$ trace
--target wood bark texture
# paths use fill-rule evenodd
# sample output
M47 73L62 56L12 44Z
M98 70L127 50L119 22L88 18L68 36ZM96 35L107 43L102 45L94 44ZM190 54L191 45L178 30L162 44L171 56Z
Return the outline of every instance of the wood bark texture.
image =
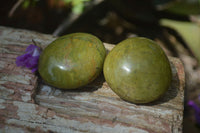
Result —
M43 82L41 78L37 74L33 74L30 70L16 66L15 61L16 57L23 54L28 44L31 44L33 40L44 48L51 42L56 39L56 37L26 30L16 29L5 27L0 27L0 132L12 133L21 132L36 132L79 133L85 132L98 133L132 133L177 133L182 132L184 92L185 80L184 69L181 61L177 58L169 57L173 74L173 81L168 91L161 99L149 104L138 105L121 100L109 87L102 75L99 76L95 81L88 85L76 90L63 90L49 86ZM112 49L114 45L103 43L108 51Z

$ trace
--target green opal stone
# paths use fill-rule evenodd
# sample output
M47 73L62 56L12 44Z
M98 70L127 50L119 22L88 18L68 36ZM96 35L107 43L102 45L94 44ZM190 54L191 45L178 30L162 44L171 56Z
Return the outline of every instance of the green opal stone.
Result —
M102 42L96 37L90 34L84 33L73 33L60 37L47 46L43 51L39 59L39 73L44 80L45 81L49 84L56 87L66 89L72 89L80 87L85 85L91 82L92 81L102 72L104 60L106 55L106 50Z
M167 91L172 79L172 74L170 64L168 59L164 52L159 45L158 45L153 41L145 38L139 37L130 38L125 40L121 42L113 48L107 56L104 63L104 68L103 68L105 79L111 88L118 96L127 101L135 103L148 103L153 101L157 99L163 95Z

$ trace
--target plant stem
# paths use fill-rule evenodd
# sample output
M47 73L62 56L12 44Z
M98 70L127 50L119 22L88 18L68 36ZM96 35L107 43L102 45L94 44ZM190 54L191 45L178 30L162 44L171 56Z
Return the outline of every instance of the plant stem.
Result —
M17 8L19 7L24 0L18 0L11 9L8 15L8 17L12 17Z

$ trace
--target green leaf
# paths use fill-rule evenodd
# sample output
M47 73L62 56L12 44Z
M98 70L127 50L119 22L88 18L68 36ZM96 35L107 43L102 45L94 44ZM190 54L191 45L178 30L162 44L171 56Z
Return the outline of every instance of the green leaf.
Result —
M160 22L161 25L169 27L175 30L181 35L184 40L188 45L194 53L198 60L199 62L200 60L200 25L199 25L196 23L192 22L188 22L178 21L166 19L162 19Z
M31 2L29 1L31 0L25 0L22 5L23 8L26 9L29 7Z
M180 1L176 1L172 4L171 5L167 10L167 11L178 14L184 15L199 14L200 14L200 0L178 0Z
M79 4L74 5L72 9L72 12L76 14L81 14L82 13L84 8L84 4L83 3L79 3Z
M66 4L70 3L74 0L63 0Z

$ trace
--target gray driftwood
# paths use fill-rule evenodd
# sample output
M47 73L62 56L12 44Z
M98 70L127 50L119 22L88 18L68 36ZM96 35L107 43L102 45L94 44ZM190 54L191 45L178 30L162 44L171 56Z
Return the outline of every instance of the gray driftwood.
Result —
M15 58L19 55L23 53L27 45L32 43L32 39L43 47L47 45L56 38L55 37L25 30L14 29L5 27L0 27L0 132L12 133L21 132L48 132L69 133L73 132L78 133L82 132L101 133L128 133L132 132L145 133L177 133L182 132L184 90L185 78L183 65L178 58L169 57L171 63L171 67L173 71L173 82L167 93L160 99L154 103L143 105L138 105L126 102L122 100L116 95L112 91L104 80L103 75L99 76L94 82L77 90L66 90L66 91L54 88L43 83L42 80L28 69L16 67L15 62ZM108 51L112 49L113 45L104 44Z

